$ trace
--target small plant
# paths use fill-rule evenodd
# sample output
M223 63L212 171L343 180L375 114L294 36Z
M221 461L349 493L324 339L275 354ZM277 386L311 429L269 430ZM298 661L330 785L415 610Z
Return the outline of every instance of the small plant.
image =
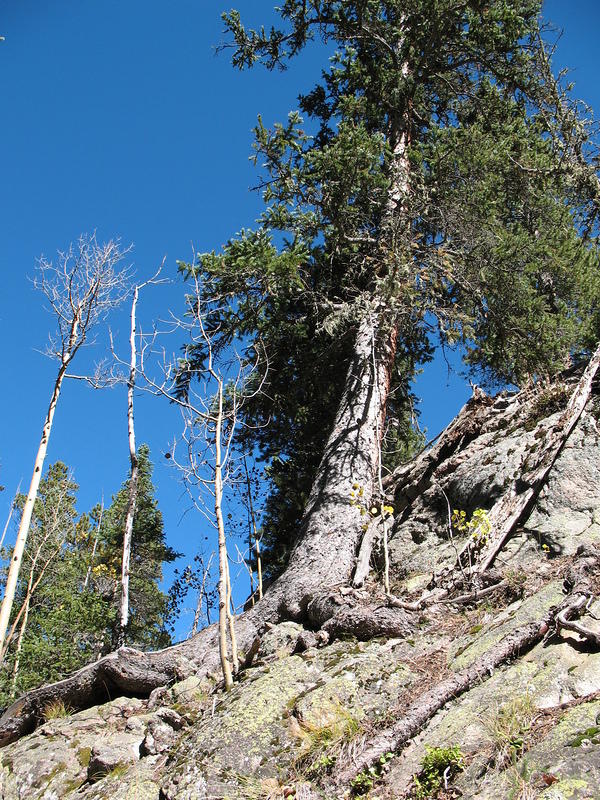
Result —
M309 776L328 771L333 766L337 759L337 751L343 743L349 741L360 729L359 719L335 698L323 704L318 715L312 719L303 720L300 724L298 735L300 739L300 752L296 760L296 765Z
M528 577L527 573L521 569L510 569L505 572L503 577L507 584L511 594L517 597L523 596Z
M373 765L363 770L355 777L351 783L351 788L354 795L359 796L366 795L381 778L388 763L394 756L394 752L387 752L381 756Z
M421 770L418 775L413 775L413 790L412 797L416 800L432 800L437 797L440 791L448 788L448 783L456 774L464 769L464 756L459 746L441 747L433 747L426 744L426 753L421 763Z
M492 527L488 512L480 507L474 510L470 520L468 520L465 510L454 509L452 512L451 521L453 529L460 533L468 533L474 544L478 547L483 547L486 543Z
M361 516L365 516L368 514L372 517L382 516L384 517L393 516L394 512L393 506L384 504L367 506L364 501L364 486L358 483L354 482L350 494L350 505L359 509Z
M518 765L513 765L509 774L510 786L510 791L508 797L509 800L535 800L539 795L539 791L534 785L534 776L526 759L524 759L522 763Z
M497 766L502 769L511 764L515 765L517 760L526 749L527 736L530 731L536 715L536 708L529 694L525 694L514 698L498 706L495 713L487 726L494 749L494 760Z
M45 721L50 721L50 720L66 718L70 716L73 712L73 710L70 706L66 705L62 699L57 699L52 701L45 706L43 710L43 716Z

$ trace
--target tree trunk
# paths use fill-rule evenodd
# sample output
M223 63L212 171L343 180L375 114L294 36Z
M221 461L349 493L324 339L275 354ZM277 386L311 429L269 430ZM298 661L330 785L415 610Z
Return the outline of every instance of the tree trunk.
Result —
M348 582L354 568L357 550L367 517L362 514L359 507L351 504L352 486L363 487L362 505L369 508L377 472L380 444L376 433L382 429L395 351L395 334L380 334L373 319L367 317L361 321L356 337L354 350L334 424L327 440L321 462L318 468L300 527L299 539L291 554L289 566L255 608L262 618L302 620L312 596L324 590ZM272 611L267 615L265 605Z
M16 503L19 495L21 482L19 481L18 486L12 501L10 505L9 510L5 524L2 533L0 537L0 548L2 548L14 511L16 507Z
M23 510L7 578L4 596L0 610L0 652L3 651L23 556L26 544L34 506L36 500L56 408L60 393L63 380L70 360L64 359L58 372L42 432L41 439L36 457L30 486Z
M25 602L25 609L20 629L15 652L15 659L13 667L13 671L10 694L11 699L15 697L16 693L16 686L18 678L20 662L20 657L24 636L27 626L29 614L31 594L30 595L32 576L30 576L30 580L28 588L28 593Z
M125 632L129 617L129 583L132 539L139 475L139 466L136 451L134 420L134 395L137 361L135 333L136 335L136 308L139 292L139 288L136 284L133 295L130 319L131 323L130 332L130 370L127 384L128 388L128 407L127 411L129 451L131 468L127 510L124 532L123 545L121 588L120 621L118 640L118 645L122 646L125 642Z
M228 656L227 637L228 611L229 596L227 584L228 569L225 530L222 512L222 498L223 492L221 439L223 419L223 389L222 380L218 378L218 410L215 422L215 454L214 507L218 533L219 575L218 591L219 597L219 617L218 621L219 637L219 650L221 666L226 690L229 691L233 685L232 666Z

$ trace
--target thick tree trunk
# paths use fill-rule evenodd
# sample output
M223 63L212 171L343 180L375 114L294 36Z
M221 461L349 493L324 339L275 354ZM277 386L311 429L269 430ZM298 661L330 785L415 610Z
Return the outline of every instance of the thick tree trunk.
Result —
M377 323L367 316L360 324L356 337L354 351L347 375L342 398L318 468L300 528L299 539L291 555L289 566L256 607L256 613L273 621L280 619L303 620L308 604L314 595L349 581L355 565L357 550L367 517L362 514L359 507L351 504L352 486L363 487L362 505L369 508L377 472L380 446L377 431L382 430L395 350L395 334L388 332L387 337L377 330Z

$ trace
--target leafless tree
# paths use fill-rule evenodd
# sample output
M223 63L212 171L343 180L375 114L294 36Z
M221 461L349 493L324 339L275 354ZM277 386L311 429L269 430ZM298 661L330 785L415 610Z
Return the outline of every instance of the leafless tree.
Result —
M166 352L157 348L158 332L142 339L139 368L146 381L146 389L175 403L181 410L185 429L180 440L186 455L179 459L175 442L169 456L180 471L195 506L217 530L219 571L218 593L219 599L219 648L221 665L226 689L231 689L238 666L238 660L226 533L223 509L224 486L232 482L239 471L233 455L234 434L240 424L240 408L249 396L246 391L249 375L258 368L258 355L252 364L234 353L223 364L215 352L213 332L209 333L206 322L209 310L202 300L204 293L193 275L194 291L188 298L188 312L185 318L171 317L169 330L185 334L184 358L167 357ZM185 391L181 386L181 367L199 363L196 354L200 351L204 355L202 366L193 367L194 374L187 378ZM152 377L149 361L160 352L160 376ZM261 382L253 391L261 391Z
M73 359L81 347L90 343L97 325L104 320L109 312L121 303L128 291L129 276L127 269L118 269L125 253L117 240L99 244L95 235L82 235L77 243L64 252L59 252L56 262L52 262L43 257L39 259L34 286L42 292L55 319L56 329L49 342L46 353L57 361L59 365L43 427L28 494L25 503L7 578L4 596L0 610L0 652L3 648L14 599L15 591L49 440L54 416L64 378Z
M162 264L152 278L142 283L134 285L130 313L130 358L128 367L127 388L127 417L130 470L127 510L124 529L123 542L120 611L119 623L118 646L122 646L125 642L125 633L129 618L129 587L131 552L134 520L136 507L139 473L139 466L136 448L134 417L134 397L136 380L138 355L137 350L136 323L137 306L140 290L148 285L154 285L161 282L158 277L162 268ZM117 363L123 363L116 356L111 336L111 344Z

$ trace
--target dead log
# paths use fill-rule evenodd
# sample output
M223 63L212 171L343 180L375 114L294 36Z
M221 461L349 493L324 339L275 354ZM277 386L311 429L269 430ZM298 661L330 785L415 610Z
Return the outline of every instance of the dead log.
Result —
M531 508L569 436L576 425L591 395L592 384L600 365L600 343L571 395L567 407L558 420L547 432L544 443L536 454L535 463L513 483L510 490L494 506L490 512L491 533L488 539L485 556L474 569L480 575L490 567L519 523ZM459 556L463 564L468 552L473 549L473 543L469 541Z
M587 639L592 646L600 647L600 637L583 626L570 621L584 611L592 596L592 583L585 573L597 571L599 557L581 550L576 554L580 563L572 568L569 580L572 590L560 606L551 608L539 621L528 623L513 630L471 665L443 680L420 696L406 709L398 709L398 720L391 726L381 731L359 752L354 754L350 764L346 764L334 773L332 780L335 788L347 787L358 774L369 767L385 754L398 752L411 739L420 732L433 716L447 704L490 676L498 667L527 652L538 643L563 629L572 630Z

